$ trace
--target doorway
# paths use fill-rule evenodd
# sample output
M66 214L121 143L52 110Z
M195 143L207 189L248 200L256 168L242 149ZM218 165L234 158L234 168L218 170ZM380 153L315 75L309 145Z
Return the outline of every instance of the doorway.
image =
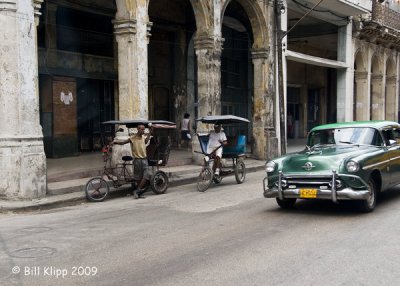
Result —
M78 135L79 151L89 151L100 150L103 144L101 134L101 122L111 120L115 118L114 107L114 82L107 80L81 79L77 79L77 115ZM105 135L113 130L107 130L110 126L104 126Z

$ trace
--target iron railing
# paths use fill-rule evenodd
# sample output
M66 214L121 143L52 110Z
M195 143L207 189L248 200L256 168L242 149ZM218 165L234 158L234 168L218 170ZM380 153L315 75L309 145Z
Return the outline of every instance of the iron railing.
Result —
M379 2L375 0L373 1L372 12L372 21L377 23L382 26L393 29L399 31L400 31L400 13L392 9L384 3L379 3Z

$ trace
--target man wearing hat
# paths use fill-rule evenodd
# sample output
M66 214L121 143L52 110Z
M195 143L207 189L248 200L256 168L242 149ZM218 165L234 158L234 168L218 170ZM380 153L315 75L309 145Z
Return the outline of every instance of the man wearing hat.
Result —
M209 140L208 144L207 153L209 153L213 152L217 147L218 149L214 152L214 163L212 169L213 169L213 173L218 176L220 174L221 162L223 147L218 148L219 146L223 146L227 144L227 139L226 135L222 130L221 132L222 126L219 124L214 124L214 131L211 131L209 136Z

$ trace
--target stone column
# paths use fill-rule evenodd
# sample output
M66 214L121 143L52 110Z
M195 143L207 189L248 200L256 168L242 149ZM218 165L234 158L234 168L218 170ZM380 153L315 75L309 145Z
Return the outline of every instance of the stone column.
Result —
M150 24L141 22L140 26L135 19L115 19L114 24L115 34L118 47L118 67L119 119L148 118L148 103L147 48Z
M2 53L0 60L0 76L1 80L0 91L0 178L0 198L13 199L30 199L43 197L46 193L46 159L44 151L42 130L39 121L38 71L37 54L37 42L36 25L38 21L39 11L42 0L20 0L17 5L15 0L0 1L0 25L2 29L0 36L0 49Z
M387 78L386 83L386 95L385 106L386 104L385 113L385 119L388 120L397 121L397 115L396 111L397 107L396 100L396 76L392 76Z
M338 32L338 60L347 63L347 68L337 70L337 122L352 121L353 119L353 99L354 71L352 67L354 62L353 57L352 28L352 21L349 21L348 25L343 27L339 27Z
M274 124L274 119L275 117L274 112L275 108L274 93L273 89L268 90L270 73L268 61L269 50L265 49L258 49L256 50L252 50L252 58L254 69L254 84L253 107L253 116L252 120L253 126L253 153L257 159L270 159L278 155L278 139L276 136L276 130Z
M355 83L356 87L355 92L356 92L355 99L356 100L355 105L355 116L354 120L361 121L369 120L370 118L369 102L368 91L368 72L355 72Z
M114 22L114 32L118 48L118 96L119 100L118 105L119 120L139 118L148 119L148 76L147 47L149 40L152 23L147 21L147 9L143 6L139 6L137 12L137 19L129 18L117 18ZM129 144L122 145L115 145L113 151L113 165L121 161L122 155L130 154L131 150ZM125 139L129 135L127 128L122 132L118 132L116 136L120 139Z
M202 36L194 38L194 46L197 59L197 84L198 82L197 91L198 96L197 103L198 117L210 115L221 115L221 59L222 45L223 39L213 36ZM197 123L197 134L205 133L209 132L210 127L206 124ZM192 150L201 150L197 137L195 135L192 140ZM198 163L202 161L202 156L196 153L193 153L193 160Z
M198 91L198 117L209 115L217 115L221 114L221 60L222 44L223 40L221 38L209 36L205 36L201 37L196 37L194 41L194 45L197 57Z
M383 75L379 74L372 74L371 77L371 120L383 120L384 118L384 110L383 95L382 91L383 83Z

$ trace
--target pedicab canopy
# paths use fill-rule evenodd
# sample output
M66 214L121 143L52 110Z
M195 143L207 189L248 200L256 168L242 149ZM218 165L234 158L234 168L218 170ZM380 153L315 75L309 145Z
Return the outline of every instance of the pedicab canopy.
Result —
M102 123L102 124L107 125L125 125L129 128L136 128L137 126L142 124L147 128L151 126L156 129L175 129L177 125L173 122L162 120L156 120L136 119L130 119L128 120L114 120L103 122Z
M195 120L198 121L199 121L203 123L212 124L220 124L225 125L223 124L242 123L248 123L250 122L248 119L241 117L233 115L211 115L209 116L204 116L197 119Z

